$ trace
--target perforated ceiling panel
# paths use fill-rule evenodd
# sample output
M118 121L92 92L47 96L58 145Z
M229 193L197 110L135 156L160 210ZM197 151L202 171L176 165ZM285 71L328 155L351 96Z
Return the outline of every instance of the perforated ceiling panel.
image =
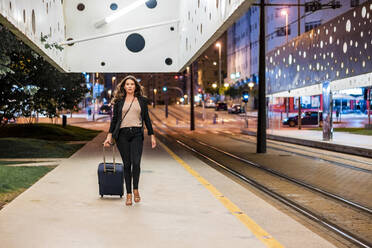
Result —
M115 0L111 1L93 0L0 0L1 22L13 28L13 31L56 65L69 72L174 72L182 70L226 30L228 26L246 11L252 1L238 0ZM63 51L53 48L45 49L45 43L56 43L65 44ZM47 41L43 43L40 39L41 35L48 35ZM25 13L25 21L23 21L23 9Z
M347 88L364 87L371 84L370 76L366 77L356 77L365 74L371 75L372 71L372 3L369 1L308 32L303 34L285 45L277 48L267 54L267 88L268 94L272 94L294 90L320 84L326 81L336 82L340 87L331 87L338 90ZM348 78L368 79L365 81L358 81L358 85Z
M64 52L53 47L46 49L44 45L63 42L65 38L64 36L65 28L62 7L62 0L0 0L0 22L10 29L27 44L46 58L51 63L57 67L63 67L64 56ZM42 36L47 36L46 41L42 42L41 39Z
M243 14L244 14L254 1L234 0L183 0L181 5L180 16L181 20L180 27L180 55L181 59L180 63L180 67L188 64L196 58L208 47L236 20Z

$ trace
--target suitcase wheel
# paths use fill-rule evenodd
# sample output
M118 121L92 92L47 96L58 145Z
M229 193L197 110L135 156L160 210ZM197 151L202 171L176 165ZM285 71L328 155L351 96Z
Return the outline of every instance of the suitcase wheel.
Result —
M120 195L120 197L121 199L123 195Z
M103 198L103 195L101 195L101 198Z

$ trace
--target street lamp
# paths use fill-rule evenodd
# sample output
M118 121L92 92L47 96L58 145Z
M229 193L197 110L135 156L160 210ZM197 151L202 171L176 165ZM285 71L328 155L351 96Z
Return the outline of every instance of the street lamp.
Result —
M286 33L286 43L288 43L288 13L287 9L283 9L281 12L281 15L286 17L286 27L285 25Z
M249 82L248 85L250 89L251 91L254 86L254 83L253 82Z
M155 108L156 104L156 96L157 90L155 87L153 90L154 95L154 99L153 108Z
M288 13L287 9L284 9L281 11L281 15L286 17L286 27L285 25L286 31L286 43L288 43ZM289 113L289 97L287 97L285 103L286 115L288 119Z
M213 83L212 86L215 90L217 88L217 84L215 83Z
M224 87L227 88L229 87L229 83L224 83Z
M221 48L222 46L220 42L218 42L216 43L216 47L218 47L219 51L219 86L220 88L222 84L221 81L221 68L222 70L221 65L222 67L221 62Z
M116 89L116 76L112 76L112 87L111 85L112 90L110 90L109 97L111 98L112 93L113 92L111 91Z

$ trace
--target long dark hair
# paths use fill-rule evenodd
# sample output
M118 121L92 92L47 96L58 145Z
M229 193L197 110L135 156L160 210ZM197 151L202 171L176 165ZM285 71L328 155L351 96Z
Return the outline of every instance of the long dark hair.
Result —
M113 97L111 101L111 104L115 104L118 101L126 97L126 91L124 88L125 84L128 79L132 79L135 83L135 90L134 94L137 98L138 97L143 95L143 88L139 83L136 77L132 76L133 75L129 75L122 79L116 87L114 92Z

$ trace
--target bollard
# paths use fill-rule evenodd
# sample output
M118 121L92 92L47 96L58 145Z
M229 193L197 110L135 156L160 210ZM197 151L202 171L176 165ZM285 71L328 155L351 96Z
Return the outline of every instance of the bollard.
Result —
M217 124L217 121L218 115L215 113L213 117L213 124Z
M65 127L66 127L67 123L67 117L68 116L64 115L62 117L62 126Z

